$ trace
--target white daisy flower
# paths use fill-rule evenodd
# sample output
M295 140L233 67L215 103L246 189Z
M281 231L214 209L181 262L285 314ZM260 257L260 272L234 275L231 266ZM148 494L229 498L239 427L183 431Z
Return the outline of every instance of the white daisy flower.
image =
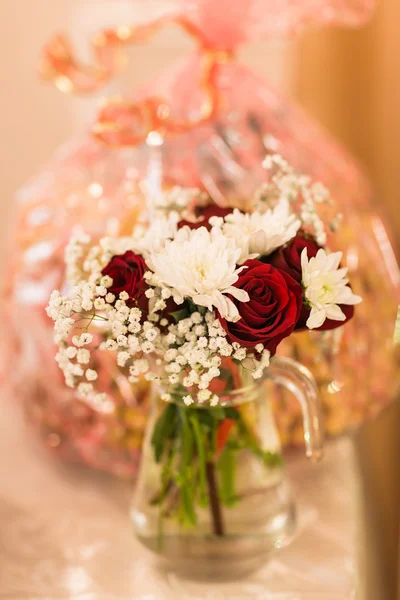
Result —
M185 226L178 231L173 241L168 241L162 251L152 253L149 258L148 263L160 281L162 286L170 287L176 304L181 304L185 298L191 298L196 305L207 307L210 311L215 306L223 317L230 321L235 321L240 318L237 308L227 294L243 302L249 301L248 293L233 286L244 267L237 268L237 262L241 254L241 249L237 247L233 240L226 237L219 228L213 228L210 233L204 226L194 231Z
M338 268L342 257L342 252L327 254L325 250L320 249L315 257L308 259L307 250L305 247L301 255L302 279L305 297L311 309L306 325L310 329L318 328L328 319L344 321L346 317L339 305L354 305L361 302L362 298L354 294L348 284L347 273L347 268Z
M225 217L225 222L223 226L223 230L224 234L235 239L238 246L242 248L242 253L239 261L239 265L243 263L248 259L270 254L279 247L285 244L295 236L301 224L299 219L295 215L290 212L290 207L289 203L286 199L282 199L273 209L269 209L264 213L257 212L249 213L243 213L236 209L230 214Z

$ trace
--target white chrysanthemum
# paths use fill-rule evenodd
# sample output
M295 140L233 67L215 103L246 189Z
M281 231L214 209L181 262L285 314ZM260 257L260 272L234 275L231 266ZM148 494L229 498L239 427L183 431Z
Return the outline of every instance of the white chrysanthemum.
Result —
M239 314L235 304L227 297L228 293L238 300L244 302L249 300L248 293L233 286L238 279L238 275L243 268L237 268L237 262L241 254L241 249L237 247L233 240L226 237L219 228L213 228L210 233L204 226L194 231L185 226L178 231L173 241L167 242L163 250L151 253L148 263L160 280L161 284L170 288L176 303L181 304L186 297L192 299L195 304L209 308L216 307L222 316L230 321L238 320Z
M133 239L132 247L135 251L146 257L153 252L158 252L162 251L167 240L173 239L177 231L177 225L180 217L177 212L172 212L167 215L159 214L153 219L150 225L145 227L140 225L136 226L133 232L132 241Z
M345 321L345 316L339 305L355 305L362 301L361 297L354 294L348 285L347 268L339 268L342 252L327 254L324 249L319 250L316 256L308 259L306 247L301 253L302 280L305 297L311 309L309 317L306 324L308 328L313 329L320 327L326 319Z
M263 255L267 255L286 243L294 237L300 227L300 222L295 215L290 212L289 202L283 198L273 209L269 209L264 213L257 212L249 213L243 213L236 209L230 214L225 217L225 223L223 226L223 232L230 237L234 238L238 246L242 248L242 253L238 263L241 264L250 258L256 258Z

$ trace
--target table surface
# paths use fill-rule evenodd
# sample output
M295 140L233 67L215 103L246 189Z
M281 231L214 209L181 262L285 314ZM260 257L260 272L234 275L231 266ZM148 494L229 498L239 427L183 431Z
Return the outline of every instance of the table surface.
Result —
M312 465L299 455L289 461L288 472L298 504L299 524L297 535L290 546L275 553L262 569L247 579L235 583L213 584L198 584L180 579L171 572L160 573L153 565L150 557L133 538L127 515L131 493L130 485L84 468L62 464L44 450L27 428L19 412L9 399L0 400L1 413L0 428L0 598L6 600L337 600L355 599L356 576L355 561L355 493L357 481L352 443L348 438L328 444L323 464Z

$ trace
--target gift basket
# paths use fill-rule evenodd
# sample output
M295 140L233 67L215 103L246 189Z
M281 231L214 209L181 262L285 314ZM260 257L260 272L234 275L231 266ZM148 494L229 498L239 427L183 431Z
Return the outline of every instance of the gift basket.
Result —
M346 328L301 333L283 342L280 355L293 358L307 366L317 380L323 404L325 431L330 437L346 432L381 410L393 397L399 384L390 345L399 296L400 275L388 232L370 186L351 157L305 113L288 98L235 60L235 49L254 40L293 35L310 23L358 25L368 17L373 3L369 0L319 0L299 1L257 0L234 4L216 0L200 0L189 2L164 2L162 8L155 6L152 23L126 24L96 33L92 40L93 64L79 64L66 38L57 35L45 48L41 68L42 76L64 92L92 93L118 74L124 62L126 45L144 42L165 27L180 27L197 42L197 50L127 98L107 101L89 129L79 138L68 141L36 176L18 192L15 225L11 244L4 312L7 326L7 350L3 359L5 382L40 432L46 445L61 455L122 476L135 478L148 411L149 382L139 380L133 388L119 368L104 355L97 369L111 400L104 404L78 397L75 391L67 388L54 362L53 330L45 311L52 288L67 289L63 252L72 231L78 226L93 238L129 234L145 213L151 221L153 208L160 198L180 198L179 190L205 193L222 212L235 207L243 211L266 177L261 163L266 156L281 155L298 171L328 188L343 217L343 224L331 223L336 235L328 239L330 247L345 249L344 258L355 290L365 299ZM294 448L304 439L301 411L291 394L275 387L271 393L283 445ZM132 2L132 21L140 4ZM30 317L21 330L22 313Z

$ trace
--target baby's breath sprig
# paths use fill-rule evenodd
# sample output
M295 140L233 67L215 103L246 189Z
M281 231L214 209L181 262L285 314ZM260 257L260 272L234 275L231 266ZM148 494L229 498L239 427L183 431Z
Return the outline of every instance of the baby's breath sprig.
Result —
M255 194L255 203L258 208L263 206L269 208L273 206L279 201L285 199L292 204L298 204L298 212L303 228L311 233L320 246L325 246L327 239L327 234L323 218L319 214L318 206L324 205L330 209L334 208L335 204L329 192L322 183L312 181L311 177L298 173L281 155L267 155L262 165L269 172L269 181L261 185ZM342 217L341 213L337 213L329 219L327 224L330 231L336 232L341 222Z
M109 290L113 283L111 277L99 275L97 262L91 266L95 269L91 282L81 281L73 287L68 297L61 295L59 291L52 292L47 312L55 322L55 340L60 347L56 359L64 374L67 386L76 388L81 398L98 406L107 401L106 395L94 387L99 375L94 354L98 351L115 351L117 367L126 372L129 381L136 384L142 376L149 381L159 381L165 390L181 385L189 392L182 397L185 404L209 402L211 406L218 403L218 395L211 391L211 382L221 374L220 367L225 357L229 357L235 362L249 369L254 379L260 378L269 363L270 353L261 345L251 352L236 342L228 343L226 332L213 312L203 307L192 311L193 304L179 310L179 317L176 323L162 316L171 293L169 288L161 286L159 279L150 271L145 274L144 278L149 286L145 293L149 303L149 309L146 315L136 306L128 306L129 295L123 291L117 300ZM93 340L101 338L100 342L95 345Z

